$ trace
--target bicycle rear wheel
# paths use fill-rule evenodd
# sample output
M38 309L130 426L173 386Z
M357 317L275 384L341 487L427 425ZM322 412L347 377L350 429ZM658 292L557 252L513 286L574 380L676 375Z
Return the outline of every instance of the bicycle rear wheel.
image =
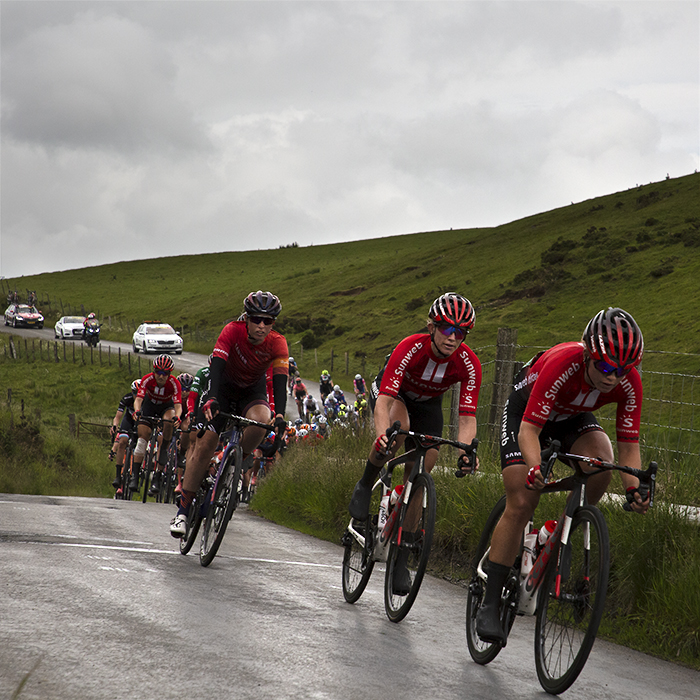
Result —
M147 447L147 451L142 466L142 474L141 474L143 485L142 502L146 504L150 486L157 450L157 441L152 438Z
M379 504L381 499L381 485L379 481L373 490L368 519L364 522L350 520L353 528L363 540L348 529L343 537L344 551L342 566L342 587L345 600L351 604L357 601L364 591L372 573L375 561L373 555L378 533Z
M238 503L239 489L239 483L242 478L242 452L240 446L237 446L229 452L220 470L216 484L214 488L213 499L208 505L200 549L200 562L202 566L208 566L213 560L223 539L229 521Z
M385 577L384 596L386 614L391 621L399 622L408 614L418 593L428 562L434 529L436 509L436 497L434 483L431 476L426 473L419 473L414 480L408 502L402 506L403 511L400 515L399 525L392 536ZM407 513L413 512L414 507L418 509L419 516L417 525L409 532L402 530ZM402 588L399 579L404 563L408 573L409 586ZM397 542L401 531L401 544Z
M599 510L592 506L583 506L575 511L569 535L569 551L551 558L539 593L535 637L535 660L538 678L545 691L552 694L558 694L568 689L583 669L594 642L604 609L609 573L609 537L606 523ZM555 594L559 583L561 593Z
M472 574L468 589L466 611L466 634L469 651L472 658L478 664L485 665L493 661L503 648L499 643L485 642L478 635L476 629L476 616L482 602L485 590L486 582L478 573L478 565L484 566L488 558L493 532L505 509L506 499L503 495L497 502L488 517L480 538L476 553L471 564ZM518 607L519 591L519 556L506 581L502 595L500 617L503 628L508 634L514 622Z

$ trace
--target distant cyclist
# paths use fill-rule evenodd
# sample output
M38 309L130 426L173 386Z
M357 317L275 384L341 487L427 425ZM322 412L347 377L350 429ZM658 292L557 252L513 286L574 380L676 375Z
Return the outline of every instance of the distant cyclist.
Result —
M363 476L355 487L349 507L351 516L359 521L367 518L373 485L383 465L391 455L387 451L387 432L395 421L400 421L402 428L430 435L441 436L443 428L442 397L453 384L460 383L458 440L469 444L476 435L476 410L482 375L480 362L475 354L463 341L475 321L475 312L469 300L457 293L446 293L437 298L430 307L426 333L411 335L399 343L374 381L370 394L370 402L373 406L376 441L370 452ZM402 548L396 566L395 593L405 595L410 588L410 577L406 566L409 550ZM437 461L438 449L429 449L425 458L425 470L430 472ZM467 473L477 467L463 452L458 459L458 467ZM405 481L412 470L412 463L407 463L404 477ZM414 532L407 532L402 536L408 541L414 537ZM395 453L402 440L391 451Z
M178 421L182 411L181 386L175 377L171 375L174 365L173 361L168 354L161 354L153 362L153 371L142 378L134 404L134 413L138 418L138 439L134 454L133 472L129 488L135 492L138 488L140 470L145 456L147 444L151 437L152 425L151 419L163 418L162 437L153 482L159 486L164 466L167 461L167 448L173 435L174 423Z
M505 510L493 533L489 557L485 567L488 576L483 603L476 617L476 631L484 641L503 644L507 636L499 620L499 602L504 583L519 550L523 529L537 506L544 483L540 469L540 454L550 439L559 440L564 451L614 462L612 443L592 412L606 404L617 403L616 431L619 463L641 469L639 434L643 384L636 368L643 358L643 339L641 331L631 315L619 308L609 308L599 312L587 325L581 341L561 343L535 356L521 371L503 411L501 442L501 467L506 496ZM587 486L588 503L595 504L607 490L613 473L604 471L590 477ZM643 503L638 491L639 481L633 476L620 473L635 512L645 513L648 507L648 500Z
M321 403L325 403L325 401L328 396L333 390L334 385L331 377L328 371L324 369L321 374L319 382L319 387L321 399Z
M307 390L300 377L297 377L294 381L292 392L294 398L296 402L299 418L303 420L305 418L304 407L304 400L307 394Z
M299 374L298 366L293 356L289 356L289 373L288 377L289 395L293 397L293 392L294 384L295 380Z
M356 397L363 396L366 394L366 386L365 381L361 374L359 373L355 375L353 383L353 387Z
M286 427L284 416L287 398L288 361L289 357L287 342L284 336L274 330L273 326L281 310L281 304L277 296L269 292L258 291L250 294L244 300L244 320L234 321L225 326L216 342L210 367L209 388L197 417L197 428L205 428L205 434L196 441L193 452L189 456L178 511L170 526L170 532L175 537L182 537L186 531L186 520L193 497L208 469L227 419L219 414L220 410L243 416L257 422L273 424L278 434L283 434ZM241 443L244 461L265 438L266 429L250 425L243 432ZM267 399L267 369L272 367L272 379L276 416L272 411Z
M121 484L122 472L126 448L128 445L130 434L134 432L135 426L133 418L134 404L141 380L140 378L132 382L129 393L123 396L120 400L117 411L113 419L111 432L116 439L116 477L112 484L115 489L119 488Z

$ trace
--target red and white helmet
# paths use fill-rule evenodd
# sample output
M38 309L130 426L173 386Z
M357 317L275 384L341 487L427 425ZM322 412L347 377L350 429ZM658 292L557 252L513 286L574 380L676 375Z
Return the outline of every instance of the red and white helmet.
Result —
M429 318L436 323L443 323L459 327L467 331L474 327L475 319L475 311L470 301L457 293L449 292L442 295L435 300L432 305L429 312Z
M170 372L174 369L174 365L173 361L168 354L160 354L153 362L153 369L154 371L158 370Z
M634 319L630 314L619 308L610 307L606 310L601 310L588 324L584 332L582 339L591 357L595 360L601 360L617 368L631 368L637 366L642 360L644 344L642 333Z

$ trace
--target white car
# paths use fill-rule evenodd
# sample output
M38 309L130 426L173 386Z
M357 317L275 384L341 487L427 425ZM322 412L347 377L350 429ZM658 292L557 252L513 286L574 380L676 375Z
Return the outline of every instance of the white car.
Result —
M55 338L59 339L76 338L81 338L83 331L85 317L81 316L63 316L55 323Z
M183 341L179 334L169 324L161 323L143 323L136 330L133 335L132 344L135 353L142 351L145 353L168 353L173 352L177 354L181 354L183 349Z

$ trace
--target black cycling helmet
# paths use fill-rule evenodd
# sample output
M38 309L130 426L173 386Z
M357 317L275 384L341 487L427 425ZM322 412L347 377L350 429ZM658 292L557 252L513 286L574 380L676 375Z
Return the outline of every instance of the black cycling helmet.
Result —
M601 310L588 324L584 332L582 339L590 356L595 360L601 360L617 368L631 368L637 366L642 360L644 343L641 331L632 316L622 309L610 307L606 310Z
M244 299L244 308L247 315L267 315L276 318L281 311L281 303L277 296L269 292L258 291L251 293Z
M475 312L473 307L469 300L457 293L449 292L442 295L435 300L432 305L429 312L429 318L436 323L444 323L462 328L467 331L474 327L475 319Z

